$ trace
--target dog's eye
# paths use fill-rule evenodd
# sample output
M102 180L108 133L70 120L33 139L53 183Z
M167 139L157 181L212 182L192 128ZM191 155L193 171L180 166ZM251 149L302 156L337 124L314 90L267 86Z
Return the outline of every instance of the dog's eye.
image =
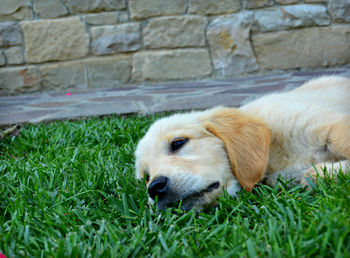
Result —
M178 150L190 140L187 138L177 138L179 139L174 139L171 143L170 148L171 152L176 152Z

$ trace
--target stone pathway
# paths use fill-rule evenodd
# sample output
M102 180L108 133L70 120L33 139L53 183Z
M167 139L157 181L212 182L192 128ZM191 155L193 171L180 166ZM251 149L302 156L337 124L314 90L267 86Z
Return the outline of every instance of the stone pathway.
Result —
M327 69L320 71L283 73L278 75L258 76L253 76L242 78L208 81L180 82L157 84L143 84L107 90L94 90L82 92L62 93L37 93L32 95L12 96L6 96L0 97L0 126L4 127L12 124L35 123L46 121L83 118L114 114L130 114L135 113L146 114L155 112L196 109L204 109L219 105L232 106L239 106L262 95L272 92L292 89L300 85L307 80L324 75L332 74L350 77L350 68L340 68L336 69Z

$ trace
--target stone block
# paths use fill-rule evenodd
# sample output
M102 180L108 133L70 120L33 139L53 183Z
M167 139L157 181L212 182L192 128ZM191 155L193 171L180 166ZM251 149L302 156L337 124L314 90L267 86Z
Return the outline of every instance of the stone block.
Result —
M132 19L143 19L151 17L171 15L185 14L186 10L186 0L133 0L129 0L129 7Z
M91 14L85 15L83 19L86 24L91 25L116 25L118 22L118 13L116 12L109 12L105 13Z
M328 8L331 15L334 20L340 22L350 22L350 1L348 0L329 0L328 3Z
M284 5L291 4L295 4L299 2L299 0L276 0L277 3L280 4Z
M240 2L240 0L220 0L212 1L194 0L190 0L189 3L189 13L193 14L210 15L226 14L230 13L234 13L239 11L241 7Z
M92 42L92 52L97 55L103 55L121 52L127 52L139 50L141 46L140 25L137 23L127 23L125 24L117 25L115 26L111 25L95 27L91 28Z
M145 47L150 48L165 48L188 47L205 46L205 28L208 20L204 17L198 16L177 16L175 17L164 17L152 19L145 27L143 30L143 38Z
M85 61L87 68L88 88L110 88L118 86L122 83L126 83L130 78L131 72L131 60L130 56L119 55L117 56L113 56L100 58L96 58L90 59Z
M124 23L129 22L129 16L127 12L119 12L118 18L118 22L120 23Z
M78 17L71 17L71 18L47 20L41 20L21 23L21 27L23 31L25 42L25 55L28 63L39 63L47 61L64 60L74 59L86 56L89 48L89 37L85 29L85 26Z
M182 50L168 50L156 51L140 52L135 54L133 60L133 65L132 76L134 80L158 80L185 79L201 77L210 75L212 70L208 51L203 49L186 49Z
M62 91L70 89L87 89L87 82L86 78L87 76L86 72L85 65L82 61L72 61L68 62L54 64L44 65L40 67L41 72L42 84L43 88L46 90Z
M1 23L0 24L0 46L9 46L18 45L22 43L22 37L20 28L13 22L3 22Z
M4 68L0 69L0 95L4 94L8 95L12 94L27 93L37 91L40 89L40 72L38 68L30 66L31 67L20 67Z
M95 12L108 11L121 10L126 8L126 0L63 0L63 1L68 8L71 13L78 13Z
M24 57L22 51L20 47L13 47L9 48L4 51L7 61L8 64L12 65L16 65L23 64L24 62Z
M54 18L67 15L68 13L67 9L66 8L62 3L60 0L34 0L33 4L36 15L41 18Z
M209 25L207 31L207 36L209 43L214 70L217 76L222 77L230 77L238 74L255 71L259 68L258 67L250 42L249 37L250 33L250 29L253 23L253 12L247 12L219 17L213 20Z
M0 21L21 20L26 20L31 19L33 18L33 14L31 4L31 0L0 0Z
M5 66L6 65L6 61L4 55L2 51L0 51L0 67Z
M328 1L326 0L304 0L305 3L325 3Z
M254 48L259 65L264 69L290 69L304 67L312 67L331 66L345 64L350 62L350 26L340 26L307 28L299 30L275 32L253 35L252 39Z
M330 24L330 18L327 13L327 8L321 5L302 4L298 5L294 5L282 7L273 7L255 11L255 18L257 29L263 32L271 31L284 30L301 27L316 26L324 26Z
M272 0L244 0L244 7L248 9L254 9L259 8L272 6L274 3L274 1Z

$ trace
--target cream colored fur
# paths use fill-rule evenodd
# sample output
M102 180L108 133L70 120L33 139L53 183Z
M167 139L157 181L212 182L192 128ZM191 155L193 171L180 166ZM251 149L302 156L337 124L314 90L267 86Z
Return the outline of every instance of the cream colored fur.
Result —
M160 208L165 208L175 202L182 200L184 209L194 209L199 210L215 204L217 197L221 195L223 187L233 196L242 188L250 191L257 182L263 181L269 184L274 184L278 175L306 184L304 177L306 173L314 177L316 173L312 166L321 167L325 164L327 168L333 167L335 172L339 166L350 166L350 80L342 77L323 77L308 82L296 89L288 92L272 94L247 104L238 109L219 107L205 111L174 115L157 121L153 124L139 143L136 150L136 176L141 179L146 171L150 176L148 184L157 176L165 176L169 178L169 192L164 200L160 201ZM172 140L179 137L190 139L178 152L172 153L168 150ZM203 191L214 182L219 182L221 187L208 191ZM194 194L201 192L200 197Z

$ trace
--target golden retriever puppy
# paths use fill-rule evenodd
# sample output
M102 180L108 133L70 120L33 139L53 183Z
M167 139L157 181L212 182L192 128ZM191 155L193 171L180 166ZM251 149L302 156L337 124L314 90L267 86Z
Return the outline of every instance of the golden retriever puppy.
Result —
M231 108L219 107L204 111L178 114L156 121L136 146L136 178L146 178L150 203L157 199L157 208L164 209L182 202L181 208L185 210L193 209L197 211L216 204L217 197L221 195L224 188L232 196L242 189L249 191L259 182L274 184L279 175L287 179L292 179L306 185L305 175L317 176L313 166L320 167L325 166L333 171L350 166L350 80L342 77L323 77L308 82L292 91L268 95L245 105L237 109Z

